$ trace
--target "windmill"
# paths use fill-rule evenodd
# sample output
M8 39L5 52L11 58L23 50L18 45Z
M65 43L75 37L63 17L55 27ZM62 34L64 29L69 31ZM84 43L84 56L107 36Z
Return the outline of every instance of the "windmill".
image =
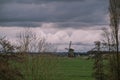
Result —
M74 57L75 56L74 53L74 49L71 48L72 42L73 41L70 41L69 46L69 47L64 49L68 50L68 57Z

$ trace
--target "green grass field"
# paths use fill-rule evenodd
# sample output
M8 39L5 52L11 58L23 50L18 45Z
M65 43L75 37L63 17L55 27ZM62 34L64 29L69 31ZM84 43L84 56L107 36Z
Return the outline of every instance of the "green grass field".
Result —
M93 80L92 73L93 60L88 60L80 58L76 58L60 57L47 56L43 56L31 57L30 56L25 58L27 59L21 63L16 62L12 62L14 67L16 66L22 73L23 75L24 80Z
M93 80L92 75L92 70L93 60L88 60L77 58L61 58L60 60L56 74L57 76L56 75L56 80Z

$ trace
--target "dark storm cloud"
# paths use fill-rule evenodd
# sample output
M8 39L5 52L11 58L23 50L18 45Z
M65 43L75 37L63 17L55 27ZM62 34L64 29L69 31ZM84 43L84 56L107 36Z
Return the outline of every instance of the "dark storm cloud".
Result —
M0 26L7 26L11 27L15 26L26 27L37 27L42 25L42 23L34 22L0 22Z
M60 28L70 27L75 28L79 28L85 26L85 27L99 25L103 25L107 24L107 21L105 20L107 13L108 3L107 1L109 0L0 0L0 3L3 5L0 5L0 25L3 26L23 26L23 27L28 25L32 27L36 27L41 25L42 22L47 23L52 22L50 23L54 23L58 25L57 27Z
M0 4L11 3L15 2L16 3L22 3L29 4L34 3L38 4L52 2L68 2L81 1L86 1L84 0L0 0Z

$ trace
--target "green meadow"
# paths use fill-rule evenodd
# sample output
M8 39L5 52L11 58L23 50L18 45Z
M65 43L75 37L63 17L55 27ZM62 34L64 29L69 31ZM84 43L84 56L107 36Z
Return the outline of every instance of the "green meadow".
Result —
M28 56L28 55L23 58L25 59L20 62L14 61L10 62L12 63L12 67L14 67L21 71L22 75L23 73L23 79L21 80L93 80L92 73L93 69L92 71L93 65L93 60L90 59L88 60L81 57L73 58L63 57L59 57L48 55L31 56Z

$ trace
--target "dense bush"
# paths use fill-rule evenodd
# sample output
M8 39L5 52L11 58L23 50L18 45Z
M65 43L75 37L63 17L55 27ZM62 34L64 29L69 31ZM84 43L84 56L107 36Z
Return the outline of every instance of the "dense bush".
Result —
M18 72L18 69L12 68L10 62L9 64L10 57L11 56L6 54L5 56L5 54L1 54L0 57L0 80L22 80L22 75L19 70Z

